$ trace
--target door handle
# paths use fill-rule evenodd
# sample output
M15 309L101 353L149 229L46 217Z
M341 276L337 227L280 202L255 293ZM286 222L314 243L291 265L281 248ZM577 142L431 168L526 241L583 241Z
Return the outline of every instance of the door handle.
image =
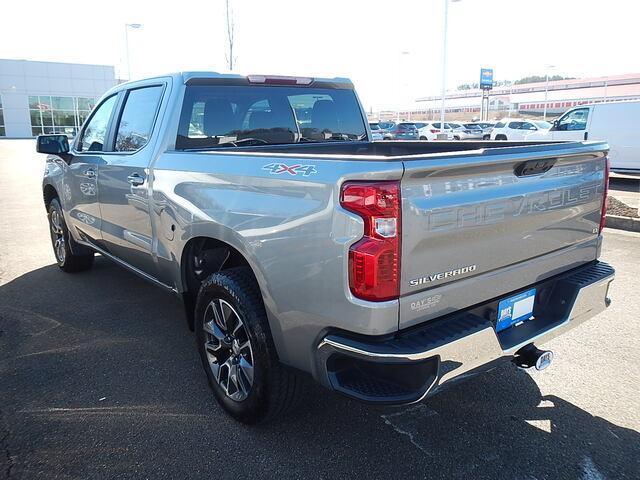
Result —
M136 186L142 185L144 182L144 177L137 173L133 173L127 177L128 182L133 185Z
M584 139L585 141L588 140L588 133L586 130L584 134Z
M95 170L90 168L84 171L84 175L89 178L94 178L96 177L96 173Z

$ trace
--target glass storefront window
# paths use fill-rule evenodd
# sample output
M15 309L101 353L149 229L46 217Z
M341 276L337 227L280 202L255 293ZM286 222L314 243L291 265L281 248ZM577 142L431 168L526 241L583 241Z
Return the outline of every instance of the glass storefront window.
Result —
M81 97L77 97L77 106L78 110L80 110L91 111L95 105L95 99L91 98Z
M52 99L52 108L55 110L75 110L74 101L74 97L58 97L54 96Z
M29 104L32 133L34 136L51 133L60 134L66 134L72 136L77 133L85 120L89 115L96 102L95 98L87 97L70 97L41 95L39 96L29 96Z

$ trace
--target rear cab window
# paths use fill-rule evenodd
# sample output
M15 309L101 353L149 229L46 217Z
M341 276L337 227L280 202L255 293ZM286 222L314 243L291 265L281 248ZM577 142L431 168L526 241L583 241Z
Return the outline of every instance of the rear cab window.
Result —
M163 89L162 85L154 85L130 90L127 94L123 110L118 123L115 145L115 150L123 152L133 152L138 150L148 143L161 98Z
M248 145L275 144L285 144L302 142L355 141L366 139L366 123L353 90L341 88L300 87L265 85L197 85L187 85L181 115L176 145L177 150Z

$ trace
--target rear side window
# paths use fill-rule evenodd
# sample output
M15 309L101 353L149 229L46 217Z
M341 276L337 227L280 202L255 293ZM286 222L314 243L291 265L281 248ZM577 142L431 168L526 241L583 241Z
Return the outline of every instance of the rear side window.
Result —
M505 127L505 123L501 122L497 122L493 128L500 129L498 128L503 128Z
M135 89L128 92L123 111L118 126L115 147L115 151L132 152L138 150L148 143L159 104L162 93L163 86L153 86Z
M508 124L508 128L513 129L521 129L523 123L521 122L511 122Z
M269 86L249 86L189 85L186 89L176 144L177 149L269 144L283 144L303 142L363 140L366 136L365 122L353 90L307 87Z
M117 96L113 95L104 101L96 110L83 132L79 146L81 151L103 151L108 127L111 116L116 103Z

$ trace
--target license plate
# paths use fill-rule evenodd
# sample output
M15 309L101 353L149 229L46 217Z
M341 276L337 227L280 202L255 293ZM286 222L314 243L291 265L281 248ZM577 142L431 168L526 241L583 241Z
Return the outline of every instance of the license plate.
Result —
M509 298L501 300L498 307L496 328L496 332L504 330L520 322L524 322L532 317L536 291L534 288Z

